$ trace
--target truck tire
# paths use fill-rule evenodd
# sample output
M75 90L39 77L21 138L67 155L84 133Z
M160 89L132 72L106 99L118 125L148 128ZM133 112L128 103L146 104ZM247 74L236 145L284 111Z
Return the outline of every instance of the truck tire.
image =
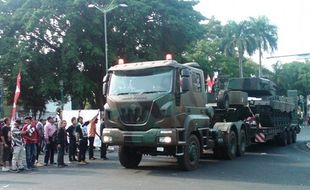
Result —
M287 132L287 144L292 144L292 131L290 130L288 131Z
M237 154L237 156L241 156L245 154L246 146L246 134L244 129L241 129L240 133L239 137L240 135L240 141L238 145Z
M236 156L237 151L238 147L237 142L237 137L235 131L231 130L229 134L227 134L225 143L224 154L224 158L228 160L231 160L235 158Z
M122 166L124 166L126 168L136 168L139 164L140 163L142 158L142 154L140 154L134 151L130 150L129 149L129 148L124 146L120 146L119 151L119 160Z
M184 148L184 153L182 156L178 157L178 164L180 168L186 171L188 171L193 170L198 168L200 156L200 144L198 139L196 135L191 134L187 141L187 142Z
M282 146L286 146L287 144L287 139L288 141L287 136L287 131L283 131L283 132L279 134L279 144Z
M292 143L296 143L297 138L297 134L295 128L292 132Z

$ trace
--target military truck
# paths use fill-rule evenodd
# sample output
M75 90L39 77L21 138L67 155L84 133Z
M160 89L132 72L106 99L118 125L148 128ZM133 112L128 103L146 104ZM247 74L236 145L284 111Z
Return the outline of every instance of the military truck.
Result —
M284 136L284 131L298 131L288 121L282 126L261 126L260 121L264 111L257 111L249 106L248 95L251 91L247 91L240 86L220 91L212 101L208 102L204 81L204 74L197 63L189 63L181 64L173 60L155 61L132 63L118 65L111 67L103 80L103 92L106 97L106 103L104 107L104 119L106 127L103 131L102 141L110 145L119 145L119 161L126 168L133 168L138 166L141 161L143 155L164 155L176 157L179 167L185 170L195 170L198 166L200 157L209 150L213 150L215 156L221 158L232 159L245 153L245 147L254 142L265 142L270 139ZM261 135L260 141L255 140L257 135ZM290 117L289 111L286 116ZM289 133L285 133L286 138Z

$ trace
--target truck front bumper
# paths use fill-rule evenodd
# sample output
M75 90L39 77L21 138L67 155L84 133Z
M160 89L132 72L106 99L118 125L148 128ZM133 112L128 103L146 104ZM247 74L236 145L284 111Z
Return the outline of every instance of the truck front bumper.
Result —
M181 141L180 143L178 139L179 131L176 129L151 129L147 131L122 131L118 129L112 128L106 128L103 130L102 137L102 141L107 144L112 145L119 145L146 146L151 147L166 146L170 146L181 145Z

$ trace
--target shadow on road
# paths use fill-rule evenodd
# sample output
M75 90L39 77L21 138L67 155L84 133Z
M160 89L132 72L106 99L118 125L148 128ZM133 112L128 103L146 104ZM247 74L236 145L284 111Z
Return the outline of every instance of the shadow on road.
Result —
M145 158L138 169L132 171L136 172L140 170L143 171L147 170L149 175L176 178L174 177L182 178L186 178L216 180L239 182L276 184L281 185L295 185L310 186L310 181L308 178L310 175L310 155L307 159L306 157L309 156L295 150L293 147L301 144L305 142L299 142L295 144L284 147L280 147L273 142L266 144L260 144L254 145L249 148L244 156L236 158L235 160L216 160L209 155L200 161L200 166L197 170L188 172L179 170L177 166L176 159L164 157L157 157ZM301 160L300 157L306 158Z

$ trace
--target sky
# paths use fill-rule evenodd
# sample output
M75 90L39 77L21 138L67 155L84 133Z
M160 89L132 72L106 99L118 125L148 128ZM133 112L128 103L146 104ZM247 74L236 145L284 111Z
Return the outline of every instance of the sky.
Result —
M250 17L267 16L271 24L278 26L278 49L271 54L267 53L264 53L264 57L261 63L267 68L271 69L271 65L279 61L283 63L296 60L301 61L305 60L297 57L283 58L266 59L266 57L306 53L310 53L310 0L200 0L200 3L194 8L208 18L213 16L224 24L229 20L240 21L248 19ZM254 54L251 58L258 63L258 55Z

